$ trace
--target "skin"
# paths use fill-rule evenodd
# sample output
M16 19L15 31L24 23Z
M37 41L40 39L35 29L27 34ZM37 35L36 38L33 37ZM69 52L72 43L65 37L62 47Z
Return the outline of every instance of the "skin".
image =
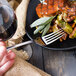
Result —
M4 73L8 71L11 66L12 68L13 63L14 65L15 54L10 50L9 49L9 53L6 49L5 43L0 41L0 76L3 76Z

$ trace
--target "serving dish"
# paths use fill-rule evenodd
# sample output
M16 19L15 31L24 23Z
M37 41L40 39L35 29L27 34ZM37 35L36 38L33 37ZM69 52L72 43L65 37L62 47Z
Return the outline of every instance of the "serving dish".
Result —
M31 0L28 6L27 14L26 21L26 26L25 30L26 28L26 33L30 39L34 41L36 44L45 48L53 50L68 50L75 49L76 47L76 39L71 39L67 38L67 40L66 40L62 42L61 42L58 40L55 42L47 46L41 44L41 42L37 42L35 41L36 37L35 35L34 37L33 31L35 30L30 28L30 24L34 22L35 20L39 18L36 13L36 9L35 11L37 5L40 3L39 0Z

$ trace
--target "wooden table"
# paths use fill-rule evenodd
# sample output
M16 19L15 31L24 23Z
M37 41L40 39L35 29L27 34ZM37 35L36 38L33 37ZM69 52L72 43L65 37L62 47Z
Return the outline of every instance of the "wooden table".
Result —
M53 76L76 76L76 53L75 49L70 51L55 51L46 49L34 44L32 44L33 54L30 60L28 61L37 67L45 71Z

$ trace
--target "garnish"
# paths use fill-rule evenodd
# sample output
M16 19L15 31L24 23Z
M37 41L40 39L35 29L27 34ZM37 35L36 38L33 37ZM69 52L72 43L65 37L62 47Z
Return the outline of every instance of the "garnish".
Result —
M52 20L57 16L53 16L51 17L45 17L38 19L31 24L30 26L31 28L36 27L37 27L35 31L34 30L34 34L36 34L40 32L42 33L42 37L43 36L47 33L50 28L50 27Z

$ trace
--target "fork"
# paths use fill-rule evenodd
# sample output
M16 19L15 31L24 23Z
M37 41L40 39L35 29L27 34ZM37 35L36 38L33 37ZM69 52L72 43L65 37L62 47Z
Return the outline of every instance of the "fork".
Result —
M62 29L59 29L59 30L49 34L42 37L42 39L46 45L48 45L54 42L66 34L64 32Z

